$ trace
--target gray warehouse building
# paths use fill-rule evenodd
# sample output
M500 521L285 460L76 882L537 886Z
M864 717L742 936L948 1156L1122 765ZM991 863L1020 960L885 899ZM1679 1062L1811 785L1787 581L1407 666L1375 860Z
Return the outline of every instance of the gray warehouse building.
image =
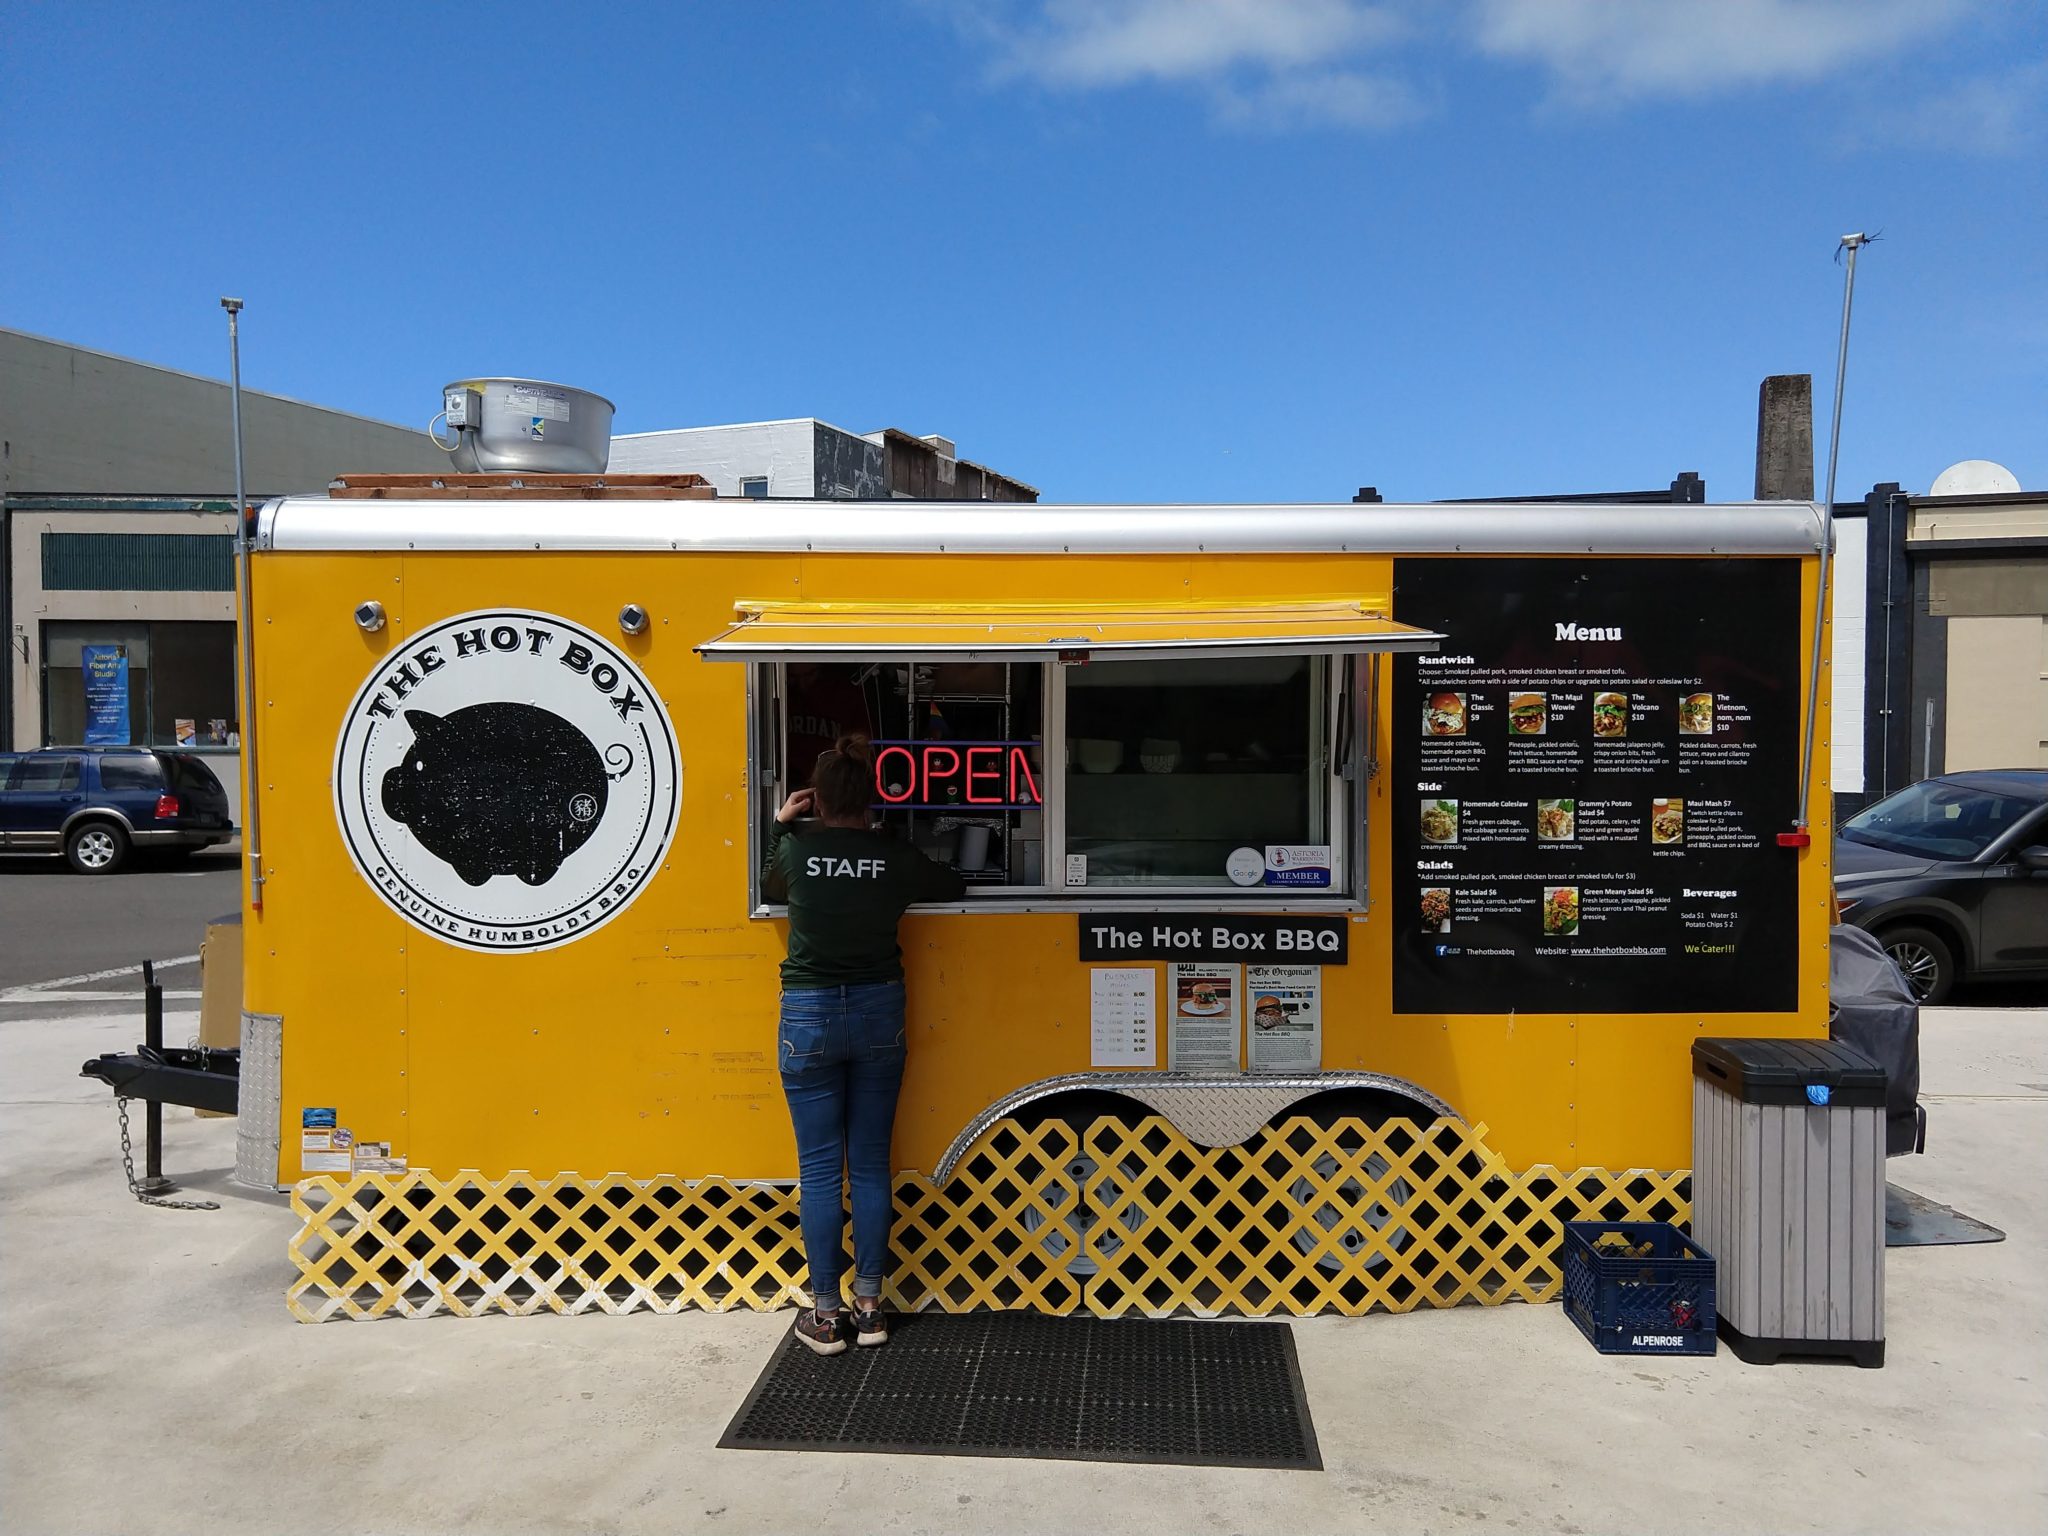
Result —
M125 733L102 711L92 744L182 745L208 756L236 805L240 795L234 656L234 466L227 383L0 328L0 631L9 649L0 677L0 750L86 744L84 665L87 654L120 656L127 697ZM337 473L441 471L448 461L421 431L246 389L242 407L249 497L323 490Z

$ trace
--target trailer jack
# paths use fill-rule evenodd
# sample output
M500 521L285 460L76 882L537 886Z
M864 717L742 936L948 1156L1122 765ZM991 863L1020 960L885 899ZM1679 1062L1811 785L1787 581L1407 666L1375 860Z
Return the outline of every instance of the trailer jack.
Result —
M163 1042L163 989L154 977L153 962L143 962L145 1039L134 1053L107 1053L84 1062L80 1075L102 1081L113 1088L120 1124L123 1165L129 1188L141 1203L181 1209L219 1209L217 1202L173 1200L164 1197L176 1186L162 1174L162 1105L168 1103L231 1114L238 1109L239 1049L165 1047ZM142 1179L135 1176L127 1106L131 1099L142 1099L146 1106L145 1166Z

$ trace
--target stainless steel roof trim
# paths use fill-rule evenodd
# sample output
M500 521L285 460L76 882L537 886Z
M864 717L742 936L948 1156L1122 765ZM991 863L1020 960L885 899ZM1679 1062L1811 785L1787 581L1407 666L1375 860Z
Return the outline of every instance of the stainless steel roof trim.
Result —
M995 1122L1032 1103L1062 1093L1080 1090L1106 1091L1126 1096L1162 1115L1201 1146L1238 1145L1274 1116L1311 1095L1333 1090L1375 1089L1407 1097L1445 1119L1463 1120L1442 1098L1409 1081L1377 1073L1347 1072L1293 1076L1250 1077L1242 1075L1210 1077L1185 1073L1116 1071L1075 1073L1042 1080L1006 1095L976 1115L947 1148L934 1171L934 1183L944 1185L957 1165Z
M257 550L269 550L272 546L272 537L277 517L287 498L275 497L262 502L257 509L252 547Z
M1045 643L943 643L905 644L862 642L807 644L748 643L726 637L697 645L696 651L712 661L760 662L825 657L841 661L899 661L934 657L965 661L999 661L1085 652L1102 660L1237 658L1249 653L1271 652L1289 655L1337 655L1379 653L1426 653L1438 649L1448 637L1432 631L1407 634L1308 639L1303 637L1239 638L1207 638L1168 642L1152 640L1089 641L1077 638Z
M704 502L340 499L302 495L267 508L259 524L259 547L265 551L359 552L544 550L558 552L625 551L899 553L1283 553L1805 555L1817 552L1824 527L1816 504L1783 502L1710 505L1444 504L1094 505L750 500L741 516Z

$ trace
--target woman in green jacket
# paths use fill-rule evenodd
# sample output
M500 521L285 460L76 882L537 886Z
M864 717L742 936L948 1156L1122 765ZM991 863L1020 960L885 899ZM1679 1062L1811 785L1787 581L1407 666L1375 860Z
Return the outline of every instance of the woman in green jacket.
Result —
M779 810L770 836L762 884L767 900L789 904L788 948L781 970L779 1062L798 1147L801 1222L814 1304L797 1317L795 1334L818 1354L838 1354L848 1347L841 1287L845 1192L850 1185L854 1240L851 1334L861 1347L884 1344L888 1335L881 1299L892 1213L890 1155L893 1122L905 1061L905 995L897 926L911 904L958 899L965 887L958 874L869 826L873 771L867 739L849 735L818 757L810 788L792 792ZM798 830L797 819L814 810L815 823Z

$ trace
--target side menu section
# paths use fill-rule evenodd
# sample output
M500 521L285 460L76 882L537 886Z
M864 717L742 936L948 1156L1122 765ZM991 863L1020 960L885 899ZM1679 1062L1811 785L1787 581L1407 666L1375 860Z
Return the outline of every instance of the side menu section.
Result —
M1796 1008L1798 855L1774 842L1793 817L1800 738L1799 566L1797 560L1416 558L1395 561L1395 617L1448 634L1445 651L1396 661L1390 790L1394 831L1395 1011L1405 1013L1790 1011Z

